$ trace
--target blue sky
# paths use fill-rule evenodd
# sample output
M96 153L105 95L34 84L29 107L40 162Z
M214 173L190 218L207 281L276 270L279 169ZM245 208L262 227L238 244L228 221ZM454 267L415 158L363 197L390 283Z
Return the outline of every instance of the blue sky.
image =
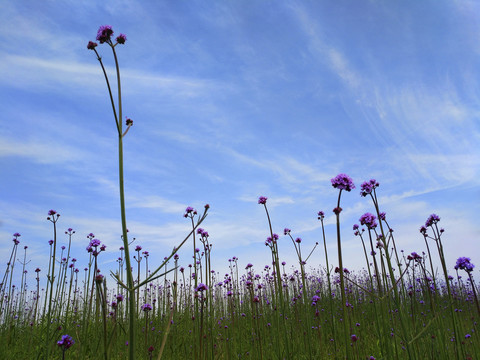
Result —
M350 174L358 188L342 196L342 233L345 266L354 270L364 267L359 239L353 236L352 227L364 212L373 211L372 203L358 194L361 182L374 178L378 180L381 209L386 212L400 248L408 252L426 250L419 228L431 213L439 214L445 232L443 243L451 270L458 256L469 256L480 268L480 250L478 217L480 194L480 4L475 1L121 1L2 1L0 8L0 96L2 105L0 135L0 251L6 264L13 232L22 233L21 244L29 246L30 272L38 265L46 270L52 229L46 218L49 208L60 212L59 231L74 228L73 251L83 268L86 260L87 233L93 232L108 247L101 264L102 272L116 265L121 232L118 189L116 133L104 79L94 53L85 49L89 39L94 41L99 25L111 24L116 34L126 33L127 43L117 48L121 67L124 113L135 121L125 140L125 173L128 229L138 245L151 252L150 264L158 264L189 231L188 222L182 216L186 205L201 209L208 202L212 208L204 225L213 244L214 269L224 273L232 256L238 256L241 268L252 262L258 271L272 259L263 242L269 234L264 208L256 203L260 195L266 196L275 232L281 234L285 226L302 239L305 253L322 237L316 213L325 210L330 261L337 264L333 208L338 194L329 181L340 172ZM280 238L280 258L290 266L296 263L293 245L284 237ZM113 82L114 76L111 50L105 45L98 47ZM322 247L317 249L307 265L322 268L325 263ZM182 266L190 263L191 245L181 254ZM60 234L60 244L68 240Z

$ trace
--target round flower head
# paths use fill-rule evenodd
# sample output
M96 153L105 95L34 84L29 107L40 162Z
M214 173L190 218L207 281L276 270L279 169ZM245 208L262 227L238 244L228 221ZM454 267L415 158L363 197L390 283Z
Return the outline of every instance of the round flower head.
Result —
M147 303L143 305L141 306L143 307L141 307L144 312L147 312L153 309L152 305L151 305Z
M201 283L195 288L196 293L197 292L200 292L198 291L202 292L206 290L208 290L208 288L205 284Z
M470 262L470 258L466 257L460 257L459 259L458 257L456 264L454 268L457 270L459 269L467 271L468 273L472 272L474 267L476 266Z
M93 50L99 45L95 42L89 41L87 45L87 49L92 50Z
M263 196L260 196L258 200L258 204L266 204L268 198Z
M440 221L440 220L439 216L435 214L431 214L427 220L425 224L425 227L428 227L433 225Z
M361 186L361 190L360 194L364 197L371 193L373 190L374 189L379 186L379 183L374 179L372 179L367 182L364 182Z
M125 43L127 39L125 34L120 34L116 39L117 43L120 44L125 44Z
M341 190L351 191L351 190L355 188L353 181L348 175L344 174L340 174L333 178L331 180L332 186Z
M62 336L61 340L57 342L57 344L60 348L61 346L63 350L65 350L71 347L75 342L70 335L62 335Z
M90 242L89 246L94 247L100 246L101 243L100 240L96 239L92 239Z
M126 120L126 125L128 126L132 126L133 124L133 120L127 117Z
M113 34L114 33L112 27L108 25L102 25L104 26L100 26L99 31L98 29L96 40L100 42L102 44L111 40L111 37Z
M372 214L370 213L366 213L362 215L359 220L361 224L366 226L370 229L372 229L376 227L377 225L376 221L376 217Z
M197 211L192 207L188 206L185 211L184 217L186 218L190 216L190 217L194 217L192 216L197 215Z

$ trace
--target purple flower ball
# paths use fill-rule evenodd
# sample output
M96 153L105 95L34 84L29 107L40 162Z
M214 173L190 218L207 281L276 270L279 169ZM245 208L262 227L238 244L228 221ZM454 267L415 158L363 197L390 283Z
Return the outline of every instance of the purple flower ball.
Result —
M57 342L57 345L63 349L64 351L72 346L75 342L70 335L62 335L62 336L61 340Z
M267 201L268 198L263 196L260 196L258 200L258 204L263 204L265 205Z
M99 31L98 29L96 40L100 42L102 44L111 40L111 36L112 36L114 32L111 26L109 25L102 25L104 26L100 26Z
M126 40L127 40L126 35L121 33L116 39L117 43L120 44L125 44Z
M377 217L370 213L366 213L362 215L359 220L361 224L366 226L370 229L374 229L377 225L376 218Z
M341 190L351 191L351 190L355 188L353 181L348 175L344 174L340 174L333 178L331 180L332 186Z

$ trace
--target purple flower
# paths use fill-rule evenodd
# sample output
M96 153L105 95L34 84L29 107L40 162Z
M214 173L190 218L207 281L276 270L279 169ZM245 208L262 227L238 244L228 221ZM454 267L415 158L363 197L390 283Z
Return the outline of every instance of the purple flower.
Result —
M48 243L50 245L51 245L55 242L53 240L49 240Z
M200 283L195 289L196 292L200 292L198 291L202 292L208 290L208 288L205 284L201 283Z
M126 35L121 33L116 39L117 43L120 44L125 44L126 40L127 40Z
M291 229L285 228L284 231L284 235L288 235L291 231Z
M206 238L210 236L209 235L207 231L206 231L202 228L198 228L197 230L197 234L201 235L201 236Z
M372 214L370 213L366 213L362 215L359 220L361 224L366 226L370 229L374 229L377 225L376 221L376 217Z
M323 211L319 211L317 215L318 215L318 220L322 220L324 217L324 213Z
M375 188L379 186L379 183L374 179L372 179L367 182L362 183L360 195L364 197L371 193Z
M49 210L48 215L52 216L56 214L57 212L54 210Z
M464 270L468 273L472 272L475 265L470 262L471 259L467 257L461 257L457 259L456 264L454 268L457 270L459 269Z
M260 196L258 200L258 204L263 204L265 205L267 201L268 198L263 196Z
M135 248L136 249L134 250L138 252L142 250L142 247L139 245L138 244Z
M90 247L96 247L100 246L101 242L100 244L100 240L96 239L92 239L89 244Z
M185 211L184 217L187 218L189 216L191 217L197 214L197 211L192 207L188 206Z
M297 243L301 243L302 239L301 241L301 238L298 238L294 241Z
M331 180L332 186L341 190L351 191L351 190L355 188L353 181L348 175L344 174L340 174L333 178Z
M408 261L409 260L413 260L418 261L422 259L422 257L415 252L412 252L411 254L407 256Z
M132 126L133 124L133 120L127 117L126 118L126 126Z
M351 334L351 338L352 342L356 342L358 338L357 337L354 333L352 336Z
M62 347L63 352L64 351L72 346L75 342L70 335L63 335L62 336L61 340L57 342L58 347Z
M92 50L93 50L99 45L95 42L89 41L87 45L87 49Z
M439 216L435 214L431 214L427 220L425 224L425 227L428 227L433 225L440 221L440 220Z
M102 25L104 26L100 26L99 31L98 29L96 40L100 42L102 44L111 40L111 37L113 34L114 33L112 27L109 25Z
M124 298L122 294L118 294L116 297L117 301L120 302L124 300Z
M143 305L142 305L141 309L145 312L147 312L153 309L152 305L151 305L147 303Z

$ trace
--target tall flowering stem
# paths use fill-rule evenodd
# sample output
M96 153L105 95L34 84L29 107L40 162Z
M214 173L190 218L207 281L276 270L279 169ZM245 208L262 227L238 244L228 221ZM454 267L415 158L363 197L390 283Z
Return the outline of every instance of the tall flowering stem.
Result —
M48 282L50 286L49 303L48 308L46 330L46 358L49 359L50 342L49 344L50 338L50 333L51 317L53 298L52 299L53 293L53 287L55 276L54 277L55 269L56 246L57 240L57 235L56 224L58 220L60 215L54 210L50 210L48 213L49 216L46 219L53 223L53 233L54 237L53 242L53 254L51 260L52 265L51 270L48 276Z
M480 317L480 305L477 294L476 289L476 287L472 274L471 274L475 266L472 262L471 264L471 259L467 257L462 257L458 258L455 266L455 270L461 269L466 271L469 277L470 282L472 289L476 305L477 311Z
M134 286L129 249L128 234L126 220L124 186L123 155L123 138L134 122L128 118L126 122L127 128L124 134L122 131L122 108L121 89L120 72L118 60L115 48L118 44L124 44L126 40L126 36L121 34L117 37L115 44L112 40L113 30L111 26L106 25L100 27L97 34L97 39L101 44L105 43L111 47L115 62L117 81L118 109L118 116L110 84L102 59L96 49L97 43L90 41L86 48L94 51L101 66L107 85L110 98L118 135L119 183L120 203L122 230L122 236L125 254L125 262L126 268L128 295L129 333L129 358L134 360L135 348L135 313L136 306L134 290Z
M261 195L258 200L258 204L263 205L265 209L267 217L269 227L270 235L267 239L265 245L271 248L272 256L272 265L275 266L276 288L276 296L280 296L280 301L277 297L277 305L279 303L283 304L283 291L280 267L279 261L277 240L279 239L279 236L273 232L271 221L266 203L268 198Z
M340 222L340 214L342 210L340 206L341 196L343 190L350 192L355 186L352 179L348 175L344 174L340 174L331 179L332 186L340 190L338 196L337 207L332 210L336 216L337 243L338 253L339 269L341 293L342 311L344 331L344 337L348 332L347 323L346 300L343 265L341 245ZM349 342L345 341L345 355L347 359L349 356L350 348L348 343Z

